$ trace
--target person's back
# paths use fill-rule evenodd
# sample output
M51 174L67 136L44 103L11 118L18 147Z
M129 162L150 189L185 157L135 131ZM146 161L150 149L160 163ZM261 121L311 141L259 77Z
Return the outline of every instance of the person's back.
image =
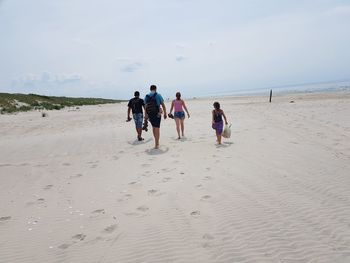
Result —
M135 91L134 96L134 98L130 99L128 105L127 117L127 121L131 121L130 112L132 112L134 121L135 123L136 130L138 134L138 140L141 141L144 139L141 137L142 131L143 113L144 103L143 99L139 98L140 94L138 91Z
M177 112L183 112L183 102L180 98L180 100L176 99L175 101L174 99L174 111Z
M143 110L142 110L144 103L143 99L136 97L130 100L128 105L130 106L133 114L139 113L143 113Z
M222 116L223 111L220 109L214 109L213 112L214 116L214 120L216 123L219 122L223 121Z
M146 95L145 99L146 107L146 112L148 119L151 123L155 140L155 149L159 148L159 143L160 131L159 133L161 118L161 113L160 106L162 106L164 115L164 119L166 119L167 115L166 114L166 109L163 98L160 94L156 92L157 89L155 85L151 85L150 89L150 93Z
M152 93L147 94L145 98L146 106L146 111L148 115L154 116L159 114L160 110L160 105L162 100L160 95L157 93L156 92L154 93L150 92Z
M174 118L176 124L176 128L178 135L178 139L181 139L180 132L180 128L181 130L183 138L184 136L184 124L185 114L184 109L187 113L187 114L189 118L189 114L186 106L184 100L181 99L181 93L179 92L177 92L175 96L176 96L176 99L172 101L170 112L170 116L171 116ZM172 116L171 114L171 113L174 108L174 115Z

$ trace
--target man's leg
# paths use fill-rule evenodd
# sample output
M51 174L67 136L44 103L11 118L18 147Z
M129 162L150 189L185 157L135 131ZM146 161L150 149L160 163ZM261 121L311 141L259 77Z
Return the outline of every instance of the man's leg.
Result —
M141 137L142 133L142 128L136 128L137 134L138 134L138 138L143 138Z
M153 127L153 133L155 140L155 149L158 149L159 147L160 130L160 128L154 127Z

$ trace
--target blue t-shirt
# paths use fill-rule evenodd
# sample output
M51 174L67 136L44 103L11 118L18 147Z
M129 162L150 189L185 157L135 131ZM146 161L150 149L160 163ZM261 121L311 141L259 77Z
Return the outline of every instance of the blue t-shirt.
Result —
M164 100L160 94L158 93L156 93L155 98L157 105L160 106L162 102L163 104ZM145 98L144 101L146 103L148 103L148 96L149 96L150 97L154 96L154 94L150 92Z

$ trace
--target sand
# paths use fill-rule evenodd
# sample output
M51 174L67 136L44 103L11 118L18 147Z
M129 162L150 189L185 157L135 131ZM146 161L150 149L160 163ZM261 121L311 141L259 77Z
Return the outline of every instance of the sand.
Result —
M145 142L137 143L133 123L126 123L126 103L83 107L78 110L49 111L46 119L38 112L30 112L13 115L0 115L0 262L258 262L350 262L350 93L328 93L324 94L295 94L274 97L271 104L263 97L218 98L232 125L232 138L224 140L221 147L215 146L215 135L211 127L211 106L214 99L199 99L186 101L192 117L186 120L186 138L178 140L173 120L162 120L160 150L153 150L151 131L144 134Z

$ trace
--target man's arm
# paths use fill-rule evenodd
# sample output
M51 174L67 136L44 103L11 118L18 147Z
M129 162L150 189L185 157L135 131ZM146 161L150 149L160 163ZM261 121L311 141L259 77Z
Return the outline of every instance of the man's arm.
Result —
M173 113L172 112L174 105L174 101L172 101L171 106L169 113Z
M130 115L131 109L132 108L128 107L127 114L127 121L130 121L131 119Z
M165 102L161 102L162 110L163 108L164 119L166 119L167 118L166 107L164 103Z

